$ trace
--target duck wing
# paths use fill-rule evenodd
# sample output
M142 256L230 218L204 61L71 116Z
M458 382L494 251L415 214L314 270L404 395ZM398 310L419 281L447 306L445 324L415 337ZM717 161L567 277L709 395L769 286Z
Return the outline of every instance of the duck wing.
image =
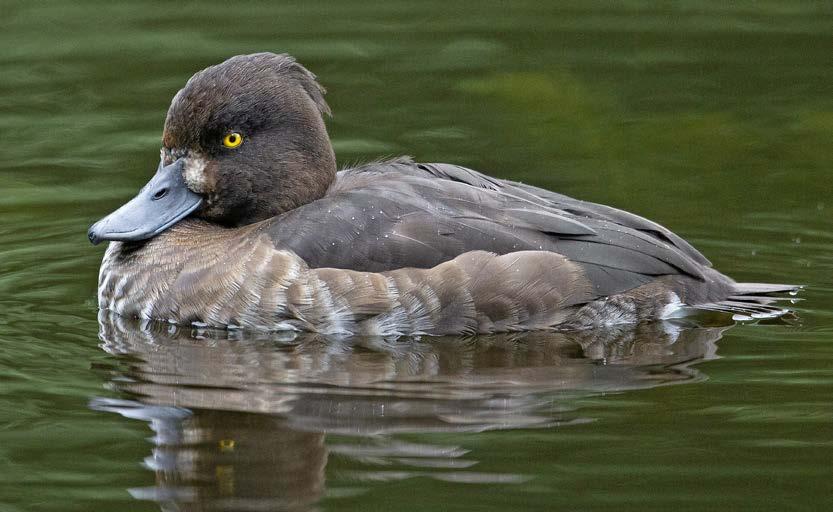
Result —
M377 272L409 267L430 268L469 251L482 250L500 254L529 250L541 250L559 253L580 265L601 296L619 293L647 283L662 275L683 275L702 281L708 261L690 245L663 227L640 217L616 209L581 201L530 186L493 178L467 168L446 164L418 164L400 160L375 163L340 172L335 182L324 198L276 217L264 226L277 246L295 251L312 268L328 267Z

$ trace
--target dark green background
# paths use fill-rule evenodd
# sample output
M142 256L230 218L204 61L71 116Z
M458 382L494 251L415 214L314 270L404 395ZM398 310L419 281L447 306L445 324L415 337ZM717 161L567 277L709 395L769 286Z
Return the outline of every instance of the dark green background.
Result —
M211 465L205 489L269 488L275 481L247 476L246 441L270 438L287 440L257 466L262 474L293 475L294 435L309 429L330 450L318 503L271 502L272 509L375 510L821 510L833 507L833 275L833 4L826 1L632 1L392 2L0 2L0 406L0 510L157 510L157 502L133 499L126 489L153 488L156 475L140 463L154 448L147 422L89 408L103 397L148 401L121 386L126 379L151 379L164 369L141 363L148 355L111 355L100 348L94 295L102 248L88 245L85 227L133 194L156 169L161 128L170 98L193 72L235 54L266 50L291 53L320 77L335 115L328 125L341 165L405 153L423 161L452 162L633 211L663 223L694 243L723 271L740 280L805 284L797 325L740 325L725 332L717 354L684 375L623 357L641 370L600 391L592 374L572 384L513 388L511 377L500 389L478 390L458 374L448 382L423 382L405 394L422 408L395 433L373 431L384 412L363 412L362 428L331 429L319 423L341 412L339 393L360 393L341 380L342 392L312 385L326 400L311 426L300 428L286 415L224 413L208 403L200 417L210 425L250 425L238 432L239 459ZM437 417L454 426L453 413L431 407L445 393L473 393L481 402L460 406L489 427L428 432L423 420ZM422 453L422 459L377 455L368 446L456 447L471 467L451 469ZM515 405L507 396L532 406L538 416L572 424L522 428L502 419ZM211 367L189 366L192 377L223 366L224 350L251 355L253 364L272 348L225 341ZM183 387L173 378L160 405L193 405L202 387ZM360 349L359 359L394 349L400 358L420 360L419 352L402 343L394 348ZM178 444L176 470L212 447ZM293 394L278 386L286 376L271 374L263 385L270 400ZM460 363L477 374L502 362L477 363ZM211 498L205 504L236 509L243 505ZM332 371L361 376L361 368L341 367ZM547 375L558 382L558 364Z

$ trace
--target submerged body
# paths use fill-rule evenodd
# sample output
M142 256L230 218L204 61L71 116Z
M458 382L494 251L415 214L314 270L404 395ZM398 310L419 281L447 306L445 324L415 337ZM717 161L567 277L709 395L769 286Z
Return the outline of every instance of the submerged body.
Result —
M542 189L493 178L471 170L449 164L417 164L407 160L374 163L336 173L332 152L320 115L329 111L313 76L285 55L260 54L235 58L197 74L175 98L167 117L160 170L138 197L90 229L91 241L113 240L103 260L99 281L99 306L122 315L202 326L305 330L326 333L387 335L484 333L539 329L577 329L662 318L685 306L765 316L782 312L762 294L792 289L781 285L738 284L716 271L699 252L669 230L640 217L613 208L577 200Z

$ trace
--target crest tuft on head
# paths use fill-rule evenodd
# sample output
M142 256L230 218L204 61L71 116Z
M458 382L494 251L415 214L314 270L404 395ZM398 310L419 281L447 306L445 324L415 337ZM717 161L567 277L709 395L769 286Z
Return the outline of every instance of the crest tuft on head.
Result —
M273 69L277 72L285 72L290 75L294 75L296 79L316 105L322 115L332 116L331 111L323 96L326 94L326 89L318 83L316 75L311 72L295 60L295 58L287 54L277 54L266 52L234 57L225 62L238 58L246 58L267 68Z

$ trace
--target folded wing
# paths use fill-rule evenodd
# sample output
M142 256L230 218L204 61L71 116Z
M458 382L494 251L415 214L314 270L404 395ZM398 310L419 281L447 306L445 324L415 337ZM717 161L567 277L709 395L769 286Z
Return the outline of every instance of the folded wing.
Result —
M703 270L710 266L709 261L682 239L662 226L635 215L602 205L580 201L539 188L489 177L472 170L448 164L417 164L400 160L372 164L340 172L336 182L324 198L281 215L264 226L278 247L291 249L313 268L328 267L377 272L405 268L429 268L467 252L481 250L501 254L530 250L543 250L559 253L580 266L601 297L626 291L665 275L680 275L703 281Z

